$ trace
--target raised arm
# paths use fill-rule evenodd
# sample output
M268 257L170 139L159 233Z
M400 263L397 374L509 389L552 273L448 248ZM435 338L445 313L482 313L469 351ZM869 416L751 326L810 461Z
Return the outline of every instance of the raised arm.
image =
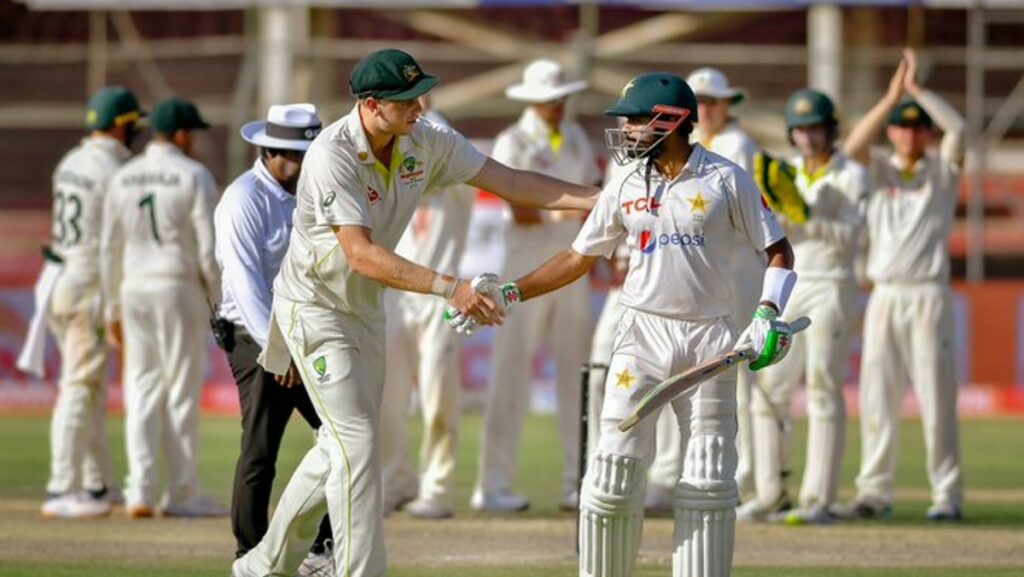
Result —
M452 306L485 324L500 324L503 313L491 300L475 292L469 284L447 275L443 275L399 256L372 241L369 229L359 226L331 226L348 262L354 271L386 286L401 290L436 295L445 298Z
M534 172L510 168L488 157L482 169L467 183L493 192L511 203L532 208L589 210L593 206L600 189L591 186L577 185Z
M856 124L848 136L843 147L845 153L863 164L867 165L869 158L870 147L878 138L885 125L889 112L899 101L903 93L908 72L908 62L905 56L900 62L890 81L888 89L881 99Z

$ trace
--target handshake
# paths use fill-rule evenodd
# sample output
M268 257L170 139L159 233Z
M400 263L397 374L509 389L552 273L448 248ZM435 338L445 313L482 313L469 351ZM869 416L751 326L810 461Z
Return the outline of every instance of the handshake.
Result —
M506 314L515 305L521 301L521 294L518 286L512 282L500 284L497 275L493 273L483 273L472 279L470 285L473 290L493 302L502 314ZM479 318L463 312L454 306L449 305L444 312L444 318L457 333L470 336L480 324L490 324L485 319Z

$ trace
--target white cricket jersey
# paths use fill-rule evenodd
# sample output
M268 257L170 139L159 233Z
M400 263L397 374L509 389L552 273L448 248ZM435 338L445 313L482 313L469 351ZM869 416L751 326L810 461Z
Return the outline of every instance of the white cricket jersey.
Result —
M926 89L917 101L944 132L938 155L930 154L923 157L912 167L904 166L896 155L873 153L871 159L872 195L868 202L867 223L869 246L867 273L872 282L948 282L950 274L948 245L957 199L957 187L964 150L964 123L962 117L942 99Z
M721 132L712 137L709 142L703 141L699 142L707 149L732 161L745 171L750 172L753 165L753 159L759 148L755 141L746 134L739 126L737 121L730 119Z
M113 176L104 206L102 253L104 295L107 300L107 320L119 318L120 287L122 283L142 285L152 280L175 279L200 283L210 304L220 301L220 272L214 257L215 248L213 214L217 191L213 176L203 165L187 156L170 142L149 142L144 152L129 162Z
M446 189L429 191L418 206L410 223L395 249L396 254L420 265L442 273L457 276L459 264L465 247L473 204L476 194L476 188L465 185L457 185ZM426 111L423 116L438 125L448 127L447 121L439 114L433 111Z
M272 285L288 247L296 198L281 186L266 167L262 159L257 158L251 169L243 173L226 189L215 210L216 258L222 272L222 299L219 311L224 318L244 327L262 348L266 346L272 305Z
M703 319L729 316L733 310L730 288L735 276L732 257L738 245L747 244L759 253L785 237L774 215L763 206L759 191L750 176L735 164L696 145L681 173L670 182L655 170L651 171L649 189L645 181L643 163L636 164L637 169L611 182L605 188L571 248L582 255L610 257L617 244L624 239L629 249L629 268L623 288L622 304L645 312L683 320Z
M859 163L836 150L827 164L812 175L805 171L803 157L797 156L789 161L797 170L796 186L810 210L810 219L802 226L787 227L787 235L793 247L795 258L795 269L801 280L852 280L854 276L854 258L857 252L860 231L863 224L869 185L867 170Z
M555 149L550 128L537 114L532 107L527 107L516 123L502 131L496 138L492 152L493 159L513 168L537 172L576 184L591 184L601 181L602 175L589 140L579 123L564 120L559 124L560 145ZM552 250L560 250L574 239L579 229L579 217L577 211L541 211L542 225L531 225L523 229L531 235L541 235L553 246ZM505 217L507 222L512 223L511 209L506 204ZM536 258L547 258L551 254L537 254Z
M105 136L89 136L82 139L80 144L65 155L60 161L53 174L52 249L64 260L63 275L74 278L86 284L99 284L100 266L99 260L103 205L111 176L131 157L131 152L118 140Z
M274 294L295 302L308 303L381 321L383 313L382 285L352 270L331 227L360 226L368 229L375 244L393 252L424 194L431 190L448 187L472 179L482 168L487 158L456 131L420 118L410 135L396 137L389 168L374 158L362 126L357 105L351 113L327 127L314 141L305 157L299 182L293 230L289 247L274 285Z

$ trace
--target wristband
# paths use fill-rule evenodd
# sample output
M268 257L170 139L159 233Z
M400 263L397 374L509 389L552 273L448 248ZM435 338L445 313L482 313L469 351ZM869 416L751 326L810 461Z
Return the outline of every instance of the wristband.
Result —
M797 274L792 270L776 267L768 267L765 273L762 292L759 302L767 301L775 304L778 309L779 316L781 316L787 304L797 279Z
M446 300L450 300L454 294L458 285L458 280L450 276L435 273L430 286L429 293L441 297Z

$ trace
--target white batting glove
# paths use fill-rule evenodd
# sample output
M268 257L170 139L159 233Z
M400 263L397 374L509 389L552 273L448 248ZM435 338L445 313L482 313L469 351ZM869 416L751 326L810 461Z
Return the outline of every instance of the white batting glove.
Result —
M758 371L770 365L780 362L788 353L792 342L790 329L787 323L777 320L778 314L775 310L767 306L761 305L756 310L751 322L738 339L735 348L737 350L748 348L752 349L757 356L750 361L749 365L750 371Z
M493 273L483 273L473 278L470 284L474 291L491 299L504 311L508 311L510 299L518 299L519 293L518 288L508 292L509 297L505 298L505 285L498 285L498 276ZM477 321L449 304L444 313L444 318L457 333L467 336L471 335L479 325ZM514 287L514 283L506 283Z

